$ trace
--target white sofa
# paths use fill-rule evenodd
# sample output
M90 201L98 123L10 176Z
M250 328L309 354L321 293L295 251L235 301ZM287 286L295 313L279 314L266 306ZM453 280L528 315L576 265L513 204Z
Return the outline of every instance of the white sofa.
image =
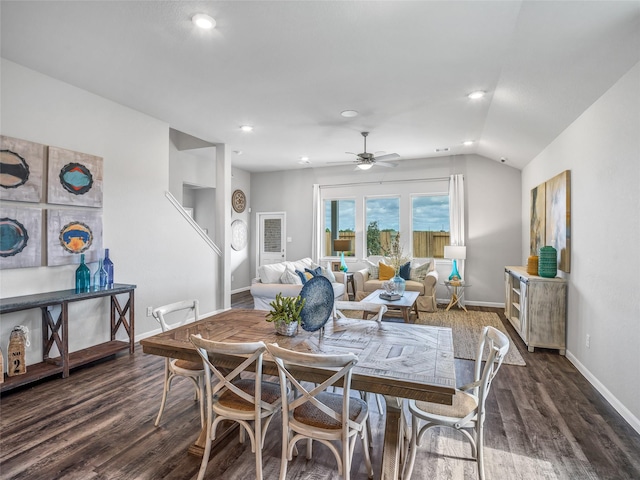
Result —
M275 300L277 294L281 292L283 296L297 296L301 291L303 284L301 279L296 270L304 273L306 269L315 270L321 265L315 264L309 257L293 262L287 261L260 266L258 270L258 277L253 279L250 291L254 300L254 309L265 310L270 310L270 303ZM346 276L341 272L332 272L321 266L323 276L327 277L332 283L335 300L342 300L346 291Z

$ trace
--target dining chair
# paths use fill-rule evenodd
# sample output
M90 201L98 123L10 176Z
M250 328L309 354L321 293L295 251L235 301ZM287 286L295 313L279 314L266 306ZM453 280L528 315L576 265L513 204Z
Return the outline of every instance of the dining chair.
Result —
M281 347L276 344L268 344L267 349L277 365L280 380L282 401L282 444L280 480L286 480L288 463L291 459L297 442L302 439L307 439L307 459L312 459L312 444L315 440L327 446L336 458L339 473L346 480L350 478L351 463L357 436L362 439L364 456L369 478L374 476L369 452L367 431L368 405L364 400L350 396L352 370L357 362L357 357L354 353L338 354L315 354L296 352ZM297 367L327 370L330 377L318 385L306 386L297 379L291 368ZM341 394L327 392L327 388L336 383L344 389ZM286 390L289 383L295 395L290 398ZM341 442L341 450L332 442Z
M196 348L203 361L205 373L206 397L207 403L206 438L205 449L197 479L203 480L211 450L211 441L215 439L217 427L221 421L228 420L240 424L240 438L242 442L245 431L250 439L252 452L255 452L256 470L256 480L262 480L262 450L267 429L275 413L281 408L281 389L277 383L262 381L263 355L266 349L264 342L230 343L207 340L198 335L191 335L190 339ZM219 369L210 360L214 355L231 355L239 357L240 364L231 371ZM251 373L255 372L255 378L241 378L240 374L253 367ZM212 376L215 377L216 383L212 382ZM285 396L289 393L285 390Z
M155 426L159 425L165 406L168 393L171 387L172 381L177 377L183 377L192 381L196 389L195 398L199 403L201 424L204 429L205 422L204 403L204 370L202 362L186 361L188 360L166 358L165 363L164 382L163 393L160 408L155 422ZM190 322L199 320L199 300L185 300L155 308L152 312L153 317L158 321L163 332L165 332ZM170 317L174 323L168 322Z
M408 400L408 408L411 414L411 430L405 429L406 436L411 436L407 440L410 444L408 451L409 458L405 463L403 480L410 480L413 471L417 449L420 445L425 433L429 428L440 426L453 428L461 432L471 441L472 453L478 464L478 473L480 480L484 480L483 435L483 427L486 411L486 400L492 381L500 367L509 348L509 338L502 332L491 326L484 326L479 342L476 356L473 382L456 389L452 405L442 405L428 402ZM486 346L488 350L488 357L483 366L482 357ZM427 422L420 427L422 421Z

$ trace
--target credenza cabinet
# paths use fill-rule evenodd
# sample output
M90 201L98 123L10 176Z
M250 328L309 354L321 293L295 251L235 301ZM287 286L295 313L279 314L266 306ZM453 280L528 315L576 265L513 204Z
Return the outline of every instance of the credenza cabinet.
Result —
M566 319L567 283L565 279L559 278L547 278L528 274L525 267L517 266L506 266L505 271L505 314L528 348L533 353L536 347L541 348L558 349L561 355L565 355L566 345Z

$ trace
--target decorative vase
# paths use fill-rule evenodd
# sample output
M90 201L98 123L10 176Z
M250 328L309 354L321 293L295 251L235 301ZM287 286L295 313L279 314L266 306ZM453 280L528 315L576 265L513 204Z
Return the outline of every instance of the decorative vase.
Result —
M539 254L538 269L538 273L539 277L552 278L556 277L557 271L557 252L555 248L551 246L545 246L540 248Z
M76 269L75 280L75 289L76 293L88 292L90 288L91 273L89 269L85 263L85 255L80 253L80 266Z
M531 275L538 275L539 261L539 257L537 256L533 256L533 255L528 257L527 268L527 273Z
M453 259L452 266L452 271L449 277L449 280L460 279L461 277L458 271L457 266L457 260L455 259Z
M94 275L94 289L97 290L107 287L108 274L103 264L103 260L100 258L98 268Z
M346 264L344 256L344 252L341 252L341 262L340 267L341 271L345 272L345 274L348 270L347 264Z
M274 323L275 329L278 334L285 336L293 336L296 334L298 326L298 322L292 322L288 323L284 320L276 320Z
M406 287L406 282L397 272L396 275L390 280L392 281L394 286L392 294L393 293L401 295L403 295L405 291Z
M107 247L105 250L105 257L103 263L104 268L107 273L107 286L112 287L114 282L114 265L109 256L109 250Z

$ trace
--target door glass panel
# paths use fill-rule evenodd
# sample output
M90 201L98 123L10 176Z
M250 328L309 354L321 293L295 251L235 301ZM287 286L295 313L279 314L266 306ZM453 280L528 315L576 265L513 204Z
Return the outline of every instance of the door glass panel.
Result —
M278 253L281 251L282 239L282 223L280 219L264 219L264 229L263 238L264 252L269 253Z

